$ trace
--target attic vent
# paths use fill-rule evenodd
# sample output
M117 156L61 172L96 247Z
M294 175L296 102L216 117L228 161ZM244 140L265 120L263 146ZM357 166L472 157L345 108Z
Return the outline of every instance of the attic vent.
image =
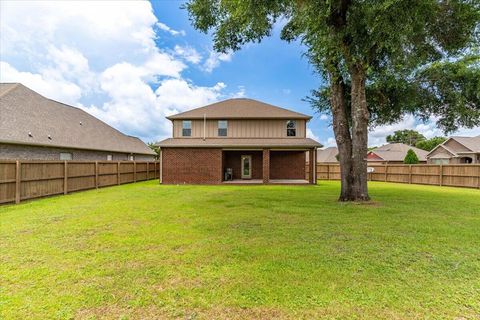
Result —
M31 132L28 132L28 136L30 137L34 137L33 136Z
M48 139L51 140L52 140L52 139L51 135L48 135Z

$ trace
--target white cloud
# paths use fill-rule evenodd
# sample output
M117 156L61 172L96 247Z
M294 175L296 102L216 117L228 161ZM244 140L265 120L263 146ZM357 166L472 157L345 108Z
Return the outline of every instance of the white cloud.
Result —
M203 68L206 72L211 73L215 68L219 66L221 62L230 62L233 56L233 52L223 53L219 53L211 49L210 53L203 66Z
M183 58L187 61L191 63L196 64L200 63L202 56L197 52L195 48L188 46L183 46L175 45L174 50L175 53L179 56Z
M215 101L222 97L225 84L220 82L211 86L199 86L182 78L182 72L188 67L186 63L199 64L202 58L194 48L187 46L176 46L173 50L156 46L158 28L175 36L185 32L172 29L158 21L149 2L120 2L114 5L108 1L82 2L31 1L12 2L0 1L0 25L2 32L0 39L0 80L6 82L21 82L47 97L80 107L128 134L136 135L147 141L163 138L171 134L171 122L165 119L166 115L196 107ZM218 61L229 61L230 55L216 57Z
M187 33L183 30L178 31L171 28L167 25L161 22L157 22L156 25L158 28L169 33L174 36L180 35L185 36L186 34Z
M0 82L19 82L29 87L33 90L50 98L56 100L66 103L75 104L80 98L82 94L82 90L80 86L66 80L60 81L51 78L47 78L43 75L29 72L22 72L17 70L8 63L0 60Z
M416 120L415 120L414 116L410 115L406 115L400 122L390 125L379 126L374 128L369 134L368 138L368 142L369 146L377 146L382 145L386 143L386 136L394 133L394 131L414 128Z
M327 120L330 118L325 114L321 114L320 116L320 120Z
M317 141L319 141L319 137L315 135L311 129L309 128L307 128L306 131L306 137L309 138L313 139Z
M232 93L234 94L230 96L233 98L242 98L246 96L246 90L244 86L238 86L238 91L234 93Z
M328 137L326 141L326 142L321 143L325 146L323 147L335 147L337 146L335 138L331 137Z

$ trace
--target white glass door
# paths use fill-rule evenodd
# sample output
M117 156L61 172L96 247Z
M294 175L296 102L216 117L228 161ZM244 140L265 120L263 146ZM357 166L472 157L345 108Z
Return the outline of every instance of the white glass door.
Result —
M251 179L251 156L249 155L244 155L242 156L241 157L241 178L244 179Z

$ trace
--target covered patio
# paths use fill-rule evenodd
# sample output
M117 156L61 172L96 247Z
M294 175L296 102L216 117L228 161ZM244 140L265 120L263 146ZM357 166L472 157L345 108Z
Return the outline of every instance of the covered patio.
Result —
M267 148L263 149L222 149L222 184L229 184L245 185L258 184L316 184L316 179L315 175L316 171L316 148L302 149L295 148L289 149L282 149ZM305 168L308 163L309 169L309 175L307 178Z

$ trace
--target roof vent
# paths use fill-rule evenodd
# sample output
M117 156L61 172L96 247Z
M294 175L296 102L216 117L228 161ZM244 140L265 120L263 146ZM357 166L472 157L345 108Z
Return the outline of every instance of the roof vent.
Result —
M83 124L80 120L79 124L82 126Z
M48 139L51 140L52 140L52 139L51 135L48 135Z
M31 132L28 132L28 136L30 137L34 137L33 136Z

